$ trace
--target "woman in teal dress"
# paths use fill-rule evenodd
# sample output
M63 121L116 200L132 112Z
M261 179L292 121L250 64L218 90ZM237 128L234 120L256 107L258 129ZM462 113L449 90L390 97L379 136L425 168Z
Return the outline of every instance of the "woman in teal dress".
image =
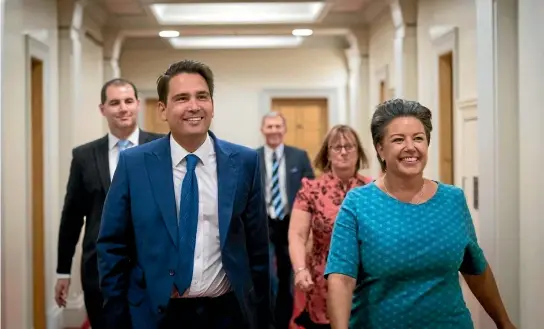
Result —
M373 183L351 190L346 196L335 222L325 274L328 280L328 312L333 329L473 329L470 313L464 301L458 273L462 273L470 289L499 329L515 329L503 305L494 277L478 244L470 213L462 189L423 178L432 127L430 110L416 102L394 99L379 105L372 118L371 129L374 144L384 175Z

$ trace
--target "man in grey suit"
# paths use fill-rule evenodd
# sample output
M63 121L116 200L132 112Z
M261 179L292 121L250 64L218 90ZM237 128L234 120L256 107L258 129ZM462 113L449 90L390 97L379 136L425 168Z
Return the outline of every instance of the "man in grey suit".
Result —
M269 229L271 248L276 260L278 285L277 286L276 305L281 306L275 308L276 329L288 329L293 309L292 276L293 271L288 252L288 232L291 209L297 193L301 186L301 181L303 177L311 178L315 177L307 152L295 147L284 145L283 141L287 126L284 116L277 112L270 112L264 116L262 120L261 131L265 138L265 145L257 149L261 162L263 184L265 191L269 224Z

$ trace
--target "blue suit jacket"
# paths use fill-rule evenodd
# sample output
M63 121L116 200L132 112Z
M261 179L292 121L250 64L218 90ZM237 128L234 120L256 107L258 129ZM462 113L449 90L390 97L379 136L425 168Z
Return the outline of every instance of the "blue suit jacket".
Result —
M156 328L163 317L173 288L175 271L179 260L177 219L169 138L169 135L149 143L124 151L121 156L105 202L97 245L98 263L101 290L104 298L104 313L111 328L132 328L151 329ZM218 187L219 232L223 266L250 329L268 328L271 322L270 295L270 264L268 244L268 228L264 197L262 193L260 164L257 152L251 149L220 140L210 132L216 151Z

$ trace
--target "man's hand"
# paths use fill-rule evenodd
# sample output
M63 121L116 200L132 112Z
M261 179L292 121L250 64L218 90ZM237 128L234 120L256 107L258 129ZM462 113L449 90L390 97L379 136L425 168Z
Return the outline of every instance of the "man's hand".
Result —
M66 301L67 301L70 284L70 279L68 278L60 278L62 279L58 279L55 288L55 300L58 306L61 307L66 307Z

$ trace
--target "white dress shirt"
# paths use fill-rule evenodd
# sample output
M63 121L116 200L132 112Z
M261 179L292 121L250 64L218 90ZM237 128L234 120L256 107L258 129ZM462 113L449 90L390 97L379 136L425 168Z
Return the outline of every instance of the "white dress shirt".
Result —
M271 198L270 191L271 193L272 170L272 158L274 151L276 154L276 156L279 162L279 181L280 193L284 210L287 208L288 202L286 187L286 169L284 151L284 145L280 144L276 149L272 149L267 145L264 146L264 150L266 170L266 203L268 207L268 213L271 218L275 218L277 217L273 206L271 202Z
M112 179L118 163L118 159L120 150L118 144L119 139L110 132L108 134L108 152L109 164L110 180ZM127 139L130 142L128 148L136 146L139 144L139 135L140 131L138 127ZM57 276L58 279L67 279L71 277L71 274L58 273Z
M199 194L199 206L192 282L190 288L184 293L183 297L215 297L223 295L231 289L222 264L219 230L218 203L218 185L216 156L213 143L209 135L205 141L193 154L200 158L195 170L197 178ZM178 221L179 219L181 190L183 180L187 171L185 158L189 153L183 148L170 135L170 140L175 196Z

